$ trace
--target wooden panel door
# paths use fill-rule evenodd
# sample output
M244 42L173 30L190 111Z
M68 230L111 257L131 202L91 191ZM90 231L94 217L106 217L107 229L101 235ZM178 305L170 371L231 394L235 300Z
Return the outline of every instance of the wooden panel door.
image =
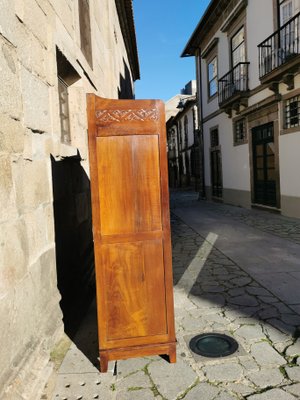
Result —
M169 204L167 177L166 139L163 102L151 100L110 100L88 95L89 150L92 197L93 225L95 252L97 299L100 363L101 371L106 371L108 360L155 354L168 354L171 362L175 362L176 354L174 323Z
M254 192L254 202L258 204L276 207L277 201L276 194L277 190L276 185L275 156L274 133L273 122L272 122L252 129L253 157Z

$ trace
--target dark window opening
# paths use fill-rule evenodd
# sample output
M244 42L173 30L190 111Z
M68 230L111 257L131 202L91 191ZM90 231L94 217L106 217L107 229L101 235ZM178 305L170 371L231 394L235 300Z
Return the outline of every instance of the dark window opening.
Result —
M68 91L68 87L64 81L58 76L58 83L59 105L60 116L61 132L61 141L64 143L69 143L71 142L70 131L70 119L69 110Z
M241 119L243 120L236 121L234 125L234 144L242 144L246 142L247 140L247 136L246 123L245 119Z
M197 146L199 145L199 132L197 128L196 117L197 119L196 113L195 106L193 109L193 131L194 141L194 145Z
M285 128L290 128L295 127L300 125L299 123L300 119L300 96L297 96L287 100L285 104Z
M184 137L185 147L187 150L188 146L188 120L187 116L185 116L184 121Z
M277 185L275 163L276 163L274 137L274 130L273 123L269 123L252 129L253 161L253 172L254 188L253 199L254 203L275 207L277 206Z
M219 133L217 127L216 129L212 129L210 134L211 138L211 147L215 147L219 146Z
M61 134L61 140L63 143L70 144L71 140L70 129L70 119L69 100L69 96L68 87L80 79L80 76L72 66L59 49L57 49L56 52L57 67L58 85L59 107L60 118Z
M179 147L181 151L182 148L182 128L181 121L179 121L178 124L179 141Z
M81 48L82 52L84 55L91 68L93 67L92 58L91 32L90 17L89 0L79 0L78 4L79 6L79 18L80 32Z
M219 133L218 128L214 128L210 131L210 135L211 145L210 152L211 174L212 196L218 198L222 198L223 189L222 186L222 178L221 155L221 150L219 140Z

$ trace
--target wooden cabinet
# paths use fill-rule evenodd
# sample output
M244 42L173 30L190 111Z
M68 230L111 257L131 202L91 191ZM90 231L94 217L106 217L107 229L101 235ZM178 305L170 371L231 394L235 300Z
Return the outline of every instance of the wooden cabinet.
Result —
M176 361L176 342L175 338L170 229L164 106L162 102L151 100L109 100L88 94L88 124L90 167L96 274L98 325L101 372L106 372L108 360L159 354L168 354L171 362Z

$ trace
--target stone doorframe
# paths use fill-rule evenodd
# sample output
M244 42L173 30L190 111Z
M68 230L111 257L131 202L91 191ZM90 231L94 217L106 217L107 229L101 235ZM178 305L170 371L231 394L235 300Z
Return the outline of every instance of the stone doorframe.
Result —
M279 125L279 104L280 103L276 102L261 109L248 115L247 119L248 121L249 153L250 174L251 196L252 205L254 202L254 182L253 159L252 130L254 128L266 124L273 122L274 136L275 160L276 191L276 208L280 210L280 181L279 158L279 136L280 132Z

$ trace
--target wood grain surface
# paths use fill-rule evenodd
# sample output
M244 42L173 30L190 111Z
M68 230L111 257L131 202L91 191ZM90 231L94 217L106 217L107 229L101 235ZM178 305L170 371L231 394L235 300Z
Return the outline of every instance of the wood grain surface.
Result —
M168 354L171 363L176 361L176 344L174 322L171 246L166 148L166 139L163 102L153 100L113 100L103 99L94 95L88 95L88 119L89 149L95 255L100 366L102 372L106 372L108 360L155 354Z

